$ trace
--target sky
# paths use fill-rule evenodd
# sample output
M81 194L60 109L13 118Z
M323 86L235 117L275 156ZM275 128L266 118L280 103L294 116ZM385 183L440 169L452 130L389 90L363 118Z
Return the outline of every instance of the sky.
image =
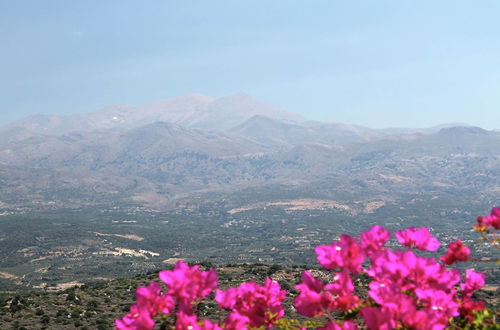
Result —
M450 122L463 122L489 129L500 129L500 1L494 0L372 0L232 1L150 0L146 1L110 0L20 0L0 2L0 125L34 114L70 114L94 111L113 104L140 104L190 93L198 93L216 97L244 92L262 101L303 115L309 119L362 125L375 128L392 127L427 127Z

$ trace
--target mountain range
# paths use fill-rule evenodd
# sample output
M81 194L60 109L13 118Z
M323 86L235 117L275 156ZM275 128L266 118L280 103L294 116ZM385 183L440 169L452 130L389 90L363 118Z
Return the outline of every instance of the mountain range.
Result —
M251 187L287 185L298 191L304 190L327 194L333 191L356 192L374 196L424 192L438 195L461 192L496 200L500 199L500 132L486 130L464 124L449 124L426 129L391 128L383 130L345 124L316 122L259 101L245 94L237 94L216 99L196 93L137 106L116 105L91 113L65 116L49 115L31 116L0 128L0 208L81 206L115 202L139 204L158 209L175 207L180 199L193 198L201 193L214 192L229 193Z
M276 107L260 102L245 94L241 93L217 99L197 94L190 94L137 106L127 105L114 105L92 113L65 116L51 115L33 115L8 126L13 127L21 127L36 132L59 135L74 131L90 131L98 129L108 129L115 128L130 129L160 121L168 122L190 128L222 131L229 129L256 115L262 115L286 122L302 122L306 119L297 114L282 110Z

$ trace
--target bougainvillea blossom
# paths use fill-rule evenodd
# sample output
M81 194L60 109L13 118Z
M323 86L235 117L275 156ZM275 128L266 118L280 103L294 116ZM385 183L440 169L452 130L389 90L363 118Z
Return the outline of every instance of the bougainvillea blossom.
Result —
M152 316L156 316L160 312L164 314L169 314L173 311L175 307L175 303L174 298L168 295L160 295L161 289L160 285L156 282L151 282L145 287L141 287L136 290L136 303L139 309L144 310L148 310Z
M390 330L395 328L396 324L392 317L392 313L388 310L384 308L370 307L366 307L361 310L361 314L365 321L366 327L370 330Z
M472 269L467 269L466 271L466 275L465 280L460 286L462 293L463 296L472 296L475 291L480 289L484 286L485 282L485 274L483 273L476 272Z
M356 239L348 235L345 234L340 237L340 242L334 242L329 245L320 245L315 248L318 263L326 269L332 270L338 268L343 268L350 271L355 274L359 273L361 269L361 265L365 259L365 256Z
M215 299L222 308L231 310L228 321L233 323L235 319L239 322L245 322L251 327L270 326L279 319L284 316L284 309L282 303L286 296L286 291L281 289L280 285L276 282L269 278L266 278L264 285L261 286L252 281L244 283L236 288L230 288L224 291L220 290L216 291Z
M362 233L360 237L360 243L361 247L366 255L370 256L379 251L384 247L385 243L389 240L390 236L390 232L386 230L380 225L376 225L369 230Z
M223 330L217 323L212 322L208 320L199 321L197 316L193 315L187 315L181 311L177 315L175 326L175 330Z
M474 320L474 313L481 310L485 309L485 303L482 301L477 301L470 297L465 297L460 301L459 310L460 315L466 318L471 322L475 321Z
M130 312L121 319L115 320L115 325L116 329L121 330L148 330L153 329L155 323L150 314L147 310L140 310L137 305L132 305L130 308Z
M329 305L330 299L329 295L326 295L324 291L324 285L322 281L313 277L307 270L302 273L302 282L294 287L301 292L299 294L294 300L294 304L298 313L310 317L315 317L323 314L324 307Z
M470 260L470 249L459 239L448 245L448 249L447 253L439 258L445 265L450 265L456 262L462 261L466 261Z
M494 207L491 211L490 215L483 217L484 225L493 227L495 230L499 230L500 228L500 207Z
M433 237L430 233L429 229L425 227L420 228L410 227L410 228L403 230L395 232L395 236L400 243L406 247L411 248L416 248L423 251L435 251L439 249L440 244L437 238Z
M200 271L198 265L191 267L182 261L178 261L175 265L173 270L169 270L161 271L159 274L160 279L167 285L168 289L167 294L176 298L179 304L180 309L189 314L191 313L191 303L196 300L206 296L217 287L217 274L215 270L204 271Z
M358 296L354 295L354 285L349 273L344 271L336 274L333 279L333 282L326 285L325 290L330 293L331 293L332 297L330 301L330 309L335 310L342 310L346 311L358 306L361 300Z

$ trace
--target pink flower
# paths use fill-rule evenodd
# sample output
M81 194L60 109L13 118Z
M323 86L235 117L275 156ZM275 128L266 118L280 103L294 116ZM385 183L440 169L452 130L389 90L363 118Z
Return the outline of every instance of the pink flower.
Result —
M464 245L460 239L453 242L448 245L448 250L447 254L440 257L440 259L444 264L449 265L459 261L466 261L470 260L470 249L465 245Z
M369 289L368 294L377 304L382 305L386 304L387 302L392 300L394 296L397 296L401 290L399 286L394 284L380 282L373 280L369 285Z
M479 223L475 226L473 226L474 229L480 233L484 233L484 232L488 231L489 226L484 223L484 219L482 216L478 216L477 219L477 223Z
M403 290L413 290L417 287L424 288L433 288L448 291L452 289L454 285L460 281L460 273L455 270L448 270L433 259L416 256L412 251L398 251L394 252L387 250L382 253L377 254L371 257L371 268L367 271L368 275L378 282L392 285L396 285Z
M304 271L302 275L302 283L294 287L301 292L295 299L294 304L298 313L310 317L315 317L321 315L328 310L342 310L346 311L358 306L361 300L358 296L354 295L354 286L352 280L347 272L337 273L334 278L334 282L330 283L325 286L321 281L313 277L308 271Z
M500 207L494 207L491 212L490 215L484 217L483 219L484 225L488 226L492 226L495 230L499 230L500 228Z
M361 265L365 258L364 254L359 245L357 244L356 239L345 234L340 237L340 242L334 242L329 245L320 245L315 248L318 263L326 269L345 268L354 273L359 273L361 269Z
M229 313L229 314L224 321L223 326L224 329L247 329L247 325L248 326L250 321L248 317L246 316L241 315L237 313Z
M439 248L440 244L437 238L431 236L429 230L425 227L419 228L411 227L407 229L395 232L395 236L400 243L406 247L411 248L415 247L416 248L423 251L427 250L430 251L435 251Z
M408 289L423 288L430 288L442 290L448 292L452 290L455 285L460 281L460 274L458 270L454 269L449 270L438 263L435 259L416 256L412 251L405 251L402 255L405 264L408 268L409 273L408 278L409 284L404 287Z
M165 270L160 272L159 275L160 279L168 286L168 290L167 294L178 299L180 309L189 314L191 313L191 302L206 296L217 287L217 275L215 270L205 271L203 272L198 270L200 266L195 266L191 267L182 261L178 261L172 271Z
M241 284L238 288L230 288L224 291L218 290L216 292L215 299L219 304L223 308L232 310L228 318L225 323L227 328L228 322L236 322L243 323L246 321L250 327L258 327L263 326L270 327L276 321L284 316L284 309L282 303L286 296L286 291L281 289L278 283L267 277L264 285L260 286L252 281Z
M154 328L155 323L147 310L140 310L137 305L132 305L130 308L130 313L126 315L121 319L115 320L115 325L116 329L121 330L150 330Z
M424 290L420 289L416 289L415 292L420 301L422 302L424 309L436 315L442 316L444 321L442 323L446 325L450 317L458 316L458 305L456 301L453 293L447 293L441 290L427 289Z
M353 294L354 290L354 286L351 278L347 272L339 272L334 277L334 282L326 285L325 290L331 293L335 298L331 300L329 308L331 309L347 311L358 306L360 302L360 298Z
M361 241L361 247L367 256L370 256L375 253L382 249L391 236L390 232L386 230L381 226L373 226L370 230L366 231L361 234L360 243Z
M466 297L460 302L459 311L461 316L468 318L470 322L473 322L475 318L473 312L485 309L485 303L482 301L477 301L473 299L470 297Z
M482 288L484 286L485 282L485 274L476 272L472 269L467 269L466 272L466 277L464 283L460 284L460 287L462 291L463 296L472 296L474 292L475 291Z
M442 329L442 325L435 325L431 315L425 311L419 310L414 310L413 312L407 313L404 317L404 321L405 325L411 329L434 329L432 330Z
M377 225L374 226L368 231L363 232L360 237L360 243L361 247L366 255L369 256L381 250L390 237L390 232L384 229L382 226Z
M155 282L151 282L147 286L138 288L135 293L136 297L136 304L130 307L130 313L126 315L120 320L115 320L116 328L121 330L130 329L151 329L155 326L152 317L156 317L160 311L165 314L169 314L174 309L175 305L174 299L172 297L164 295L160 295L161 288L159 284Z
M335 296L340 296L350 294L354 292L354 286L351 278L347 272L340 272L335 274L334 278L334 282L329 284L326 286L326 290L330 292Z
M396 285L394 285L383 283L379 283L374 281L369 285L370 289L368 293L373 300L383 307L386 312L390 313L393 321L399 323L405 320L408 316L416 311L417 307L417 302L415 298L410 296L407 294L402 292L401 288Z
M392 317L392 313L386 309L382 308L370 307L366 307L361 310L361 314L365 321L367 329L373 330L389 330L395 328L396 324Z
M427 290L416 289L415 292L423 307L423 309L406 318L407 324L411 326L419 324L423 326L423 328L437 330L445 329L449 322L450 318L454 317L459 315L458 310L458 305L455 299L454 293L446 293L440 290L426 289ZM424 316L421 312L422 311L428 315Z
M145 287L139 287L136 291L136 304L139 309L148 311L152 316L156 316L160 312L167 314L171 313L175 307L175 303L174 299L170 296L166 295L160 295L161 288L159 284L155 282L151 282Z
M395 253L390 250L386 250L381 253L376 254L371 257L371 267L367 272L369 276L382 283L391 283L401 285L406 281L410 271L403 258L404 254L400 253ZM413 254L410 250L409 253Z
M203 323L199 322L197 316L188 315L182 312L178 312L175 327L176 330L219 330L223 329L216 323L213 323L208 320L204 320Z
M300 291L300 294L295 298L294 303L298 313L310 317L318 316L323 314L323 308L329 305L329 295L327 295L323 292L324 286L323 282L313 277L307 270L302 273L302 282L294 287Z

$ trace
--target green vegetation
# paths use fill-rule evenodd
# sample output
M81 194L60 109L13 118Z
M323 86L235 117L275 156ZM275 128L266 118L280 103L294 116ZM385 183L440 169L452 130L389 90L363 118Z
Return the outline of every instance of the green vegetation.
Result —
M163 268L179 259L195 262L206 261L216 265L241 262L276 264L287 266L312 263L314 259L313 246L330 242L342 233L355 235L375 224L382 224L392 231L411 226L429 226L443 243L442 252L446 244L459 237L472 247L478 258L489 256L491 252L485 244L475 242L476 236L470 229L475 214L480 214L490 206L487 201L466 201L452 196L404 195L398 200L386 200L371 212L365 212L366 205L372 201L348 203L344 200L363 201L362 196L330 196L310 194L307 198L338 201L351 209L328 208L292 209L287 204L271 205L262 201L293 201L299 197L292 191L284 192L285 187L277 187L272 190L247 190L231 195L214 195L211 200L200 195L202 201L174 211L158 212L129 205L116 205L108 209L85 209L50 211L4 216L0 217L0 292L37 288L55 291L61 283L74 282L86 283L101 279L111 279L132 273L145 273ZM483 261L472 266L480 270L489 269L488 283L500 283L499 272L492 270L492 262ZM230 211L239 208L238 212Z

